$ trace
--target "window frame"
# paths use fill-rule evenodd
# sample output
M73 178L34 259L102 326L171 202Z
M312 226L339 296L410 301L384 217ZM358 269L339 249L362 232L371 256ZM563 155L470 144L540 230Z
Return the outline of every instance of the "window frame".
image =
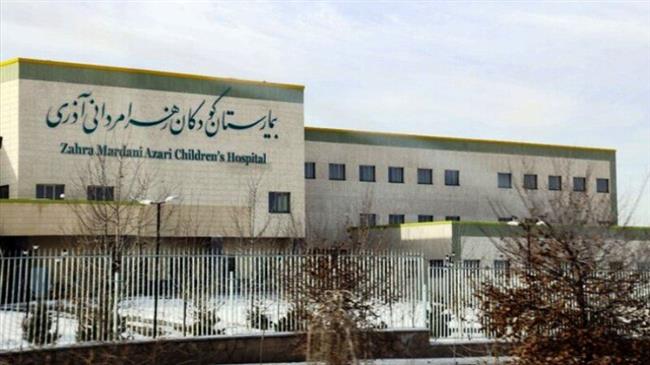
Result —
M562 176L560 175L549 175L548 178L547 186L549 191L562 191ZM553 178L557 178L558 185L557 188L554 188L552 183L551 182Z
M62 200L65 198L60 196L65 194L65 184L36 184L36 199L57 200ZM50 190L52 197L48 197L48 190ZM42 194L39 194L39 187L42 191ZM43 195L40 198L39 195Z
M87 194L86 197L88 201L114 201L114 186L92 185L88 185L86 191ZM99 190L101 193L101 199L97 198L98 194L97 193ZM106 193L110 191L110 198L109 200L107 197L109 194ZM91 190L94 190L92 195Z
M512 173L501 172L497 172L497 185L499 189L512 189ZM502 185L501 177L508 177L507 186Z
M586 177L573 177L573 191L576 192L587 192L587 181ZM576 182L577 181L582 181L582 189L577 189Z
M362 227L376 227L377 225L377 214L373 213L360 213L359 218L359 225Z
M417 184L420 185L433 185L433 169L429 168L418 168L417 171ZM428 181L425 181L421 179L421 172L428 173Z
M599 193L610 193L609 180L608 178L597 178L596 181L596 192ZM605 191L601 190L601 188L600 183L603 182L607 185L605 185Z
M268 198L268 214L291 214L291 192L283 192L269 191ZM286 196L287 200L286 206L286 210L279 209L278 203L278 199Z
M307 180L315 180L316 178L316 163L314 162L305 162L305 169L304 173L306 181ZM308 166L311 166L311 169L312 175L308 175Z
M389 225L393 225L404 224L405 222L405 214L389 214ZM393 218L395 218L396 217L401 217L400 222L393 222Z
M346 164L342 163L329 163L329 180L332 181L346 181ZM342 167L342 177L340 178L334 178L332 172L333 172L333 168L337 168L338 167Z
M523 188L527 190L538 190L539 185L538 184L538 175L536 174L524 174ZM528 182L530 178L534 178L534 186L529 186Z
M404 167L394 166L389 166L388 169L388 182L391 183L403 184L405 181L404 171ZM394 171L398 171L399 173L399 179L393 180L393 176L392 172Z
M444 173L445 186L460 186L460 170L456 170L446 169L445 168Z
M418 222L420 223L429 222L433 222L434 220L434 215L424 214L418 214Z
M374 165L359 165L359 181L362 182L376 182L376 166ZM371 169L372 173L372 180L367 179L363 179L364 174L363 173L364 168L365 169Z

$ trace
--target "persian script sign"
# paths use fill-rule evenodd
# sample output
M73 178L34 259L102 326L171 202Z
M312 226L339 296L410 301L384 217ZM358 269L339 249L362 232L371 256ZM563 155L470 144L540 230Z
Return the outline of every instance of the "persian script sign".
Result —
M129 103L127 111L117 114L110 114L105 102L97 101L90 91L81 93L74 100L62 103L54 112L53 107L48 108L45 120L48 127L53 128L66 125L80 125L85 134L92 134L99 128L104 128L109 132L117 127L124 128L131 126L141 128L149 128L156 127L162 130L168 130L173 135L178 135L185 130L196 132L203 132L207 138L215 138L219 132L224 133L229 130L236 131L255 129L262 131L265 139L278 138L277 134L273 133L273 129L278 122L278 118L274 117L271 110L254 120L247 122L239 123L235 121L235 110L221 110L218 106L219 101L231 90L227 88L214 100L209 108L205 107L206 103L205 99L195 106L182 109L174 104L165 106L161 117L151 120L144 120L134 116L133 103Z

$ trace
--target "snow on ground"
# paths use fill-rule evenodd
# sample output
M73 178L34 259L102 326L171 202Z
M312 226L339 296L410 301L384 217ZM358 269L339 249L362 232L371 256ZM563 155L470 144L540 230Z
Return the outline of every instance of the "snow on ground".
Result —
M250 313L257 309L267 317L268 321L276 323L288 314L291 308L289 303L278 298L268 298L257 300L232 295L210 298L202 307L215 311L220 320L215 327L223 331L225 335L268 333L274 330L272 326L265 331L251 327ZM162 329L162 337L174 338L183 336L183 329L189 330L194 322L194 313L196 308L193 302L177 298L158 299L158 319ZM379 306L377 324L384 324L390 329L417 328L426 328L427 324L425 302L402 302ZM0 312L0 349L20 349L31 345L22 339L22 321L25 315L14 307ZM154 300L150 297L137 297L120 301L118 306L120 315L127 316L127 324L144 329L152 327L154 308ZM447 327L455 338L484 339L476 311L468 308L458 316L451 313ZM77 326L77 321L74 315L66 312L60 312L53 320L58 333L62 335L55 345L74 344ZM147 337L132 331L121 335L130 339L146 339ZM59 303L71 309L75 308L69 303ZM441 341L459 341L457 340L439 340Z
M22 322L25 317L24 312L4 311L0 311L0 350L17 349L27 348L31 347L30 343L22 339ZM58 321L58 333L62 336L56 341L58 346L68 345L76 342L75 338L75 334L77 326L77 320L70 318L61 317L57 318L53 318L53 328L56 328Z

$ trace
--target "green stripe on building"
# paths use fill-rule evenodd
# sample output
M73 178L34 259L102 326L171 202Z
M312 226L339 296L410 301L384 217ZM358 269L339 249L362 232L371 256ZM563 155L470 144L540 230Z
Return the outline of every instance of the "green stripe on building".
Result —
M304 97L304 91L302 86L278 84L231 79L214 78L202 76L178 74L141 70L123 69L90 65L83 65L35 60L19 59L15 62L6 61L2 68L2 82L18 78L22 79L118 87L188 93L206 95L219 95L227 88L232 88L227 96L234 97L296 103L303 103Z

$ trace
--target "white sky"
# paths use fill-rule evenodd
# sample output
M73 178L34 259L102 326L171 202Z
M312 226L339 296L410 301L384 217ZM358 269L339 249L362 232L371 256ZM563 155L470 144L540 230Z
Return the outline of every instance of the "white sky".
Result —
M629 215L630 201L642 197L631 223L650 226L650 185L641 194L642 184L650 175L650 2L546 2L420 2L380 3L363 2L339 3L317 2L189 2L184 4L165 2L16 2L1 0L0 5L0 58L29 57L305 84L305 121L307 125L424 134L512 140L616 148L621 215Z

